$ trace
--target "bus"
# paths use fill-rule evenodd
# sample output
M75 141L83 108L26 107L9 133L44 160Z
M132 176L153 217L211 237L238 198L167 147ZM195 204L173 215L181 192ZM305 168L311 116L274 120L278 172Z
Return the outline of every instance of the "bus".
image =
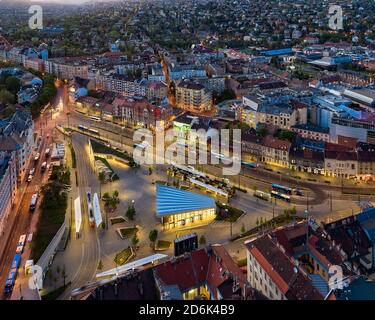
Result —
M270 201L271 199L271 194L269 194L269 193L258 190L257 189L254 193L254 196L261 199L266 201Z
M22 253L26 242L26 234L20 236L19 241L17 245L16 251L17 255L18 253Z
M92 134L99 135L99 131L94 129L89 128L91 129L88 129L88 133L89 132Z
M142 142L138 144L134 144L133 147L134 149L137 148L141 149L143 151L147 149L148 146L149 148L150 144L146 141L142 141Z
M78 125L77 129L78 127L78 129L83 131L87 131L89 129L87 127L82 125Z
M257 164L255 163L251 163L243 161L241 161L241 165L242 165L251 169L255 170L257 168Z
M290 196L286 195L276 191L272 190L271 192L271 196L278 199L288 202L290 202Z
M94 116L90 116L90 119L96 122L101 122L101 118Z
M15 255L12 262L10 271L7 278L4 291L4 294L8 295L9 294L13 291L13 289L17 275L18 269L20 265L21 259L21 253L20 255L19 253Z
M36 193L32 195L30 206L30 211L34 211L35 210L38 196Z
M91 193L89 190L87 193L87 199L88 211L88 215L90 227L94 227L95 225L95 220L92 207L92 198Z
M272 190L282 193L287 194L292 194L292 189L288 187L276 184L272 184Z

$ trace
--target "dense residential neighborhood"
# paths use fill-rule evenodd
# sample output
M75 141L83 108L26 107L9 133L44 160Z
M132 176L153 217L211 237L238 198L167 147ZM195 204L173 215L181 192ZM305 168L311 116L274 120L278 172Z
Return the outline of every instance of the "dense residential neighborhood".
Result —
M375 74L375 3L368 0L336 1L344 16L342 28L331 28L331 4L324 0L270 1L223 0L173 1L82 1L70 4L58 1L43 2L43 28L29 28L28 1L2 0L0 6L0 274L1 299L13 300L299 300L375 300ZM29 279L39 267L43 286L29 286Z

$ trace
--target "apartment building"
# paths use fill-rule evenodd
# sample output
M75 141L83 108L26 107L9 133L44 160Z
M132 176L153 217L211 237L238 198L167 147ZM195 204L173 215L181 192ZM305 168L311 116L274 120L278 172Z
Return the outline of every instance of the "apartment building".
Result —
M135 126L148 128L155 129L158 120L163 123L166 127L170 125L173 113L173 108L168 104L158 104L156 105L152 104L145 99L120 98L116 98L112 103L113 109L113 116L121 121L129 124Z
M30 160L35 145L34 140L34 124L30 113L19 109L12 115L13 116L5 120L0 120L0 151L6 152L9 154L15 152L15 162L17 177L17 182L20 183L26 175L26 170Z
M184 81L177 85L176 90L176 103L178 107L184 110L192 112L198 114L210 110L212 106L212 94L201 84L196 83L189 81Z
M104 86L105 90L116 92L125 96L134 96L147 97L147 86L146 79L139 79L132 76L123 75L119 74L113 74L106 78L104 82Z
M30 69L43 73L44 71L45 63L44 65L44 60L40 59L41 58L37 58L33 57L35 58L30 58L26 59L24 64L25 68Z
M357 176L358 170L358 163L357 152L345 151L325 150L325 156L324 167L325 175L332 177L353 178Z
M296 124L291 127L292 131L297 133L300 136L304 138L321 141L330 142L329 128L323 128L316 126L312 124Z
M272 237L270 233L265 235L245 242L247 258L247 280L254 289L258 290L269 299L274 300L323 300L323 295L313 285L311 280L303 269L299 267L295 260L286 254L285 249L276 241Z
M17 184L16 161L16 157L15 152L10 152L0 151L0 235L2 235L6 226L7 220L11 212L12 206L15 200L16 195L17 191Z
M262 154L262 160L263 162L271 164L282 167L289 167L289 152L291 144L290 142L269 136L267 136L262 139L262 144L261 148Z
M166 83L159 81L152 81L154 82L149 82L147 85L147 96L148 100L159 99L157 100L162 100L168 96L168 88L166 84Z
M69 80L75 77L79 77L84 79L88 79L88 65L85 59L75 58L65 57L67 58L51 59L45 61L45 72L53 75L61 79Z

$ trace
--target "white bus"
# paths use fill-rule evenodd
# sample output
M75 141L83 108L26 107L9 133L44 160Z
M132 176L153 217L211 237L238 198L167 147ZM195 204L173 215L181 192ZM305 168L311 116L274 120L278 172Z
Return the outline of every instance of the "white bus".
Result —
M101 118L94 116L90 116L90 119L96 122L101 122Z
M37 195L36 193L32 195L30 206L30 211L34 211L36 207L38 197L38 193Z

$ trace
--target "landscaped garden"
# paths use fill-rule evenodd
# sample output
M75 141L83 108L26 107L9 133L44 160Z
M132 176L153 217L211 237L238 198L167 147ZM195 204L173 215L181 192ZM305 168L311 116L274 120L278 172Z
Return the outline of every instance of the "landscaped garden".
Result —
M43 199L40 207L41 211L36 231L31 244L31 251L30 258L37 262L65 220L65 216L67 205L67 193L70 183L70 173L65 167L59 166L61 167L53 167L49 182L42 187L42 193Z
M120 216L118 217L116 217L110 218L111 225L113 225L126 222L125 218L124 218Z
M125 160L129 161L129 162L133 161L133 157L125 153L114 149L109 147L104 144L92 139L90 139L90 142L94 153L98 153L105 154L113 155Z
M118 267L126 263L134 254L131 248L132 247L129 247L116 254L115 259L114 257L114 261Z
M121 228L117 229L117 231L122 239L132 238L131 237L138 232L138 228L134 227L128 227L126 228Z
M224 204L218 202L216 203L217 207L217 214L215 220L221 221L236 222L244 213L245 212L237 208Z
M171 247L171 243L170 241L162 240L158 240L158 241L155 248L157 250L165 250L169 249L170 245Z

